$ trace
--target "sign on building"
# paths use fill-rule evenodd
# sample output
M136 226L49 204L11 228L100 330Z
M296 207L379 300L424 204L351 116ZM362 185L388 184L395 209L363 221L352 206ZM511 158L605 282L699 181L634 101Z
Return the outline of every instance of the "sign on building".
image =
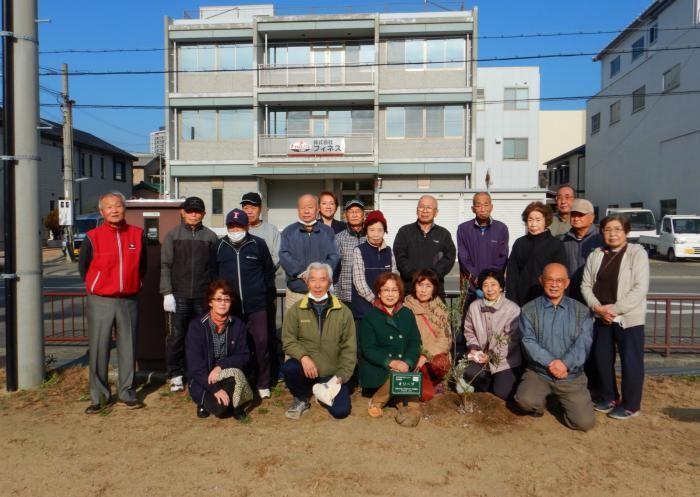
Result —
M341 156L345 154L345 137L312 137L310 138L288 138L287 151L287 156Z

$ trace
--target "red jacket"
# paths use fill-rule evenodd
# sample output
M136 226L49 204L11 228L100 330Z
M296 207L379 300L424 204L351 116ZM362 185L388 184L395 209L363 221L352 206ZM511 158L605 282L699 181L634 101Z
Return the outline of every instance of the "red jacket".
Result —
M145 272L145 248L143 244L143 229L123 223L117 228L105 223L87 232L86 239L81 248L79 267L85 282L87 293L107 297L129 296L139 292L141 285L141 278Z

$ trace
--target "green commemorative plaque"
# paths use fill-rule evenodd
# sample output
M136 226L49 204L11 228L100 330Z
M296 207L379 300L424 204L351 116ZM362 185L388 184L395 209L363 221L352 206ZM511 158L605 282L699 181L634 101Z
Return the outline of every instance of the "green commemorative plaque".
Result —
M422 393L422 376L420 372L414 372L402 373L392 372L390 382L390 391L391 395L402 396L420 396Z

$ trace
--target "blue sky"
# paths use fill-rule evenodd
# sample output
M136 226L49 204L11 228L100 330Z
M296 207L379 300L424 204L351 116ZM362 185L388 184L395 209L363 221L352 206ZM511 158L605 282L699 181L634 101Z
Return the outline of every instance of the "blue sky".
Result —
M485 0L476 4L465 2L467 10L475 4L479 9L479 37L478 59L486 58L565 53L596 52L614 38L613 34L497 39L487 38L499 35L603 31L622 30L653 1L651 0L524 1L520 0ZM164 17L183 18L186 11L195 13L199 6L241 5L233 0L138 0L103 1L87 0L39 0L39 18L51 21L39 24L40 51L80 49L164 48ZM80 104L141 105L162 105L164 101L164 75L111 75L107 76L72 76L70 80L70 97ZM148 134L164 124L164 110L112 109L75 109L74 125L129 151L148 151ZM500 62L484 62L479 65L540 65L542 97L592 95L599 90L599 67L589 56ZM114 53L80 53L40 54L40 74L52 69L59 70L63 62L72 70L152 70L163 69L163 51ZM321 13L391 11L395 12L426 11L424 1L402 1L372 2L364 0L330 2L323 0L274 1L278 15ZM543 102L542 109L581 109L586 105L583 101ZM61 76L41 76L40 86L61 91ZM42 106L42 117L57 121L61 120L60 108ZM42 89L40 95L42 104L57 104L57 95ZM448 0L433 2L451 10L459 9L460 1ZM427 10L436 11L441 9L428 5Z

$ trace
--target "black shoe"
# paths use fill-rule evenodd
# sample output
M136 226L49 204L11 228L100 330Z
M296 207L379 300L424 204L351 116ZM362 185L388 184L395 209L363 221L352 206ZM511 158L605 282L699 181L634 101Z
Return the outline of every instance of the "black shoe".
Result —
M108 413L111 409L111 405L109 404L91 404L84 410L85 414L93 414Z
M125 406L130 410L140 409L145 407L145 404L141 401L137 399L127 401L119 400L119 403L123 404Z
M238 421L242 421L246 419L247 415L247 414L243 408L234 408L232 414L233 418L237 420Z
M198 418L202 419L206 418L210 416L210 414L204 407L200 406L199 405L196 409L196 414Z

